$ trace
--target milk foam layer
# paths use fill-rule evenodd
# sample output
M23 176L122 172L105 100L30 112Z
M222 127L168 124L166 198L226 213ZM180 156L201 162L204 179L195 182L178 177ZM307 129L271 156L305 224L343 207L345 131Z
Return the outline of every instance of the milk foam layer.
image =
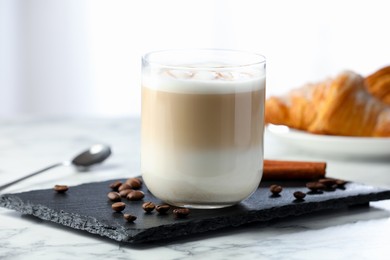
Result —
M232 71L220 69L212 70L191 70L190 68L186 69L156 69L156 71L148 71L144 72L142 86L168 92L189 93L232 93L253 91L265 87L265 76L257 72L246 69L241 71Z

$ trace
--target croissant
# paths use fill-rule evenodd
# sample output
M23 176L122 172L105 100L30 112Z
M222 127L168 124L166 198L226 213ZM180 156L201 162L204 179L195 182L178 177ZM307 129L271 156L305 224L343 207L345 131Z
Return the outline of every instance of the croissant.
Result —
M372 95L379 99L383 102L389 105L390 105L390 66L387 66L366 77L365 81L367 89Z
M334 78L330 78L315 84L308 84L300 88L291 91L284 96L278 97L271 97L266 101L265 112L265 122L273 124L284 125L318 134L338 135L347 136L363 136L390 137L390 107L369 94L365 85L364 78L354 72L346 71Z

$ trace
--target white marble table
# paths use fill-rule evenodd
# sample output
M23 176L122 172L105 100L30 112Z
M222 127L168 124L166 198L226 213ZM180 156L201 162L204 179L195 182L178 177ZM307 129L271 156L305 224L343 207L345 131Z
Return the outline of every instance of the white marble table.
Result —
M30 217L8 209L0 208L0 259L140 259L181 259L189 257L197 259L205 258L214 259L390 259L390 200L371 203L369 207L353 208L317 213L276 222L266 226L258 224L210 233L166 243L157 243L137 247L121 244ZM4 183L55 162L66 160L93 143L102 142L112 145L113 155L107 162L87 173L77 173L71 166L55 169L11 187L3 192L19 192L33 189L50 188L55 184L60 183L75 185L88 182L135 176L139 174L139 120L126 118L112 119L26 119L4 120L0 121L0 183ZM288 147L266 134L265 157L271 159L327 160L328 164L328 175L369 184L390 187L390 160L346 160L317 156Z

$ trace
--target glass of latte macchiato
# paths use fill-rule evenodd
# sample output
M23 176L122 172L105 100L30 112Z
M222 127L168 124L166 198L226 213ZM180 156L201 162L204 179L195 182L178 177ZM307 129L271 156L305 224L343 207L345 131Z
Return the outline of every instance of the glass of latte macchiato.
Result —
M234 205L251 195L257 188L261 180L263 167L263 142L266 62L264 57L260 55L241 51L205 49L193 50L172 50L152 52L143 56L142 71L142 108L141 171L145 184L153 195L171 205L198 208L218 208Z

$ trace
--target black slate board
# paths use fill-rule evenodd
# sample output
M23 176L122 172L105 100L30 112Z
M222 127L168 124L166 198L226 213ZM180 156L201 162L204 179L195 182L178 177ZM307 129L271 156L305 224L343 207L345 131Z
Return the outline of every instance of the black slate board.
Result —
M268 188L271 183L264 182L253 195L238 205L227 208L212 210L191 210L191 214L186 219L175 219L171 211L166 215L161 215L156 212L145 214L141 207L142 203L146 201L151 201L157 204L162 203L148 192L145 186L141 189L146 193L143 201L133 202L122 199L127 205L124 213L128 212L139 217L134 223L126 223L121 213L112 212L111 203L107 198L107 194L110 190L108 186L115 180L102 182L85 184L72 187L64 194L58 194L51 189L0 195L0 206L16 210L22 213L31 215L76 229L107 237L117 241L133 243L139 243L183 236L229 227L233 227L253 222L263 222L285 217L299 215L322 210L339 208L353 205L364 204L374 201L390 199L390 190L350 182L346 184L345 189L337 189L333 191L326 191L321 194L308 194L303 202L294 201L293 192L298 190L308 192L303 183L284 182L280 183L284 188L280 197L272 197Z

